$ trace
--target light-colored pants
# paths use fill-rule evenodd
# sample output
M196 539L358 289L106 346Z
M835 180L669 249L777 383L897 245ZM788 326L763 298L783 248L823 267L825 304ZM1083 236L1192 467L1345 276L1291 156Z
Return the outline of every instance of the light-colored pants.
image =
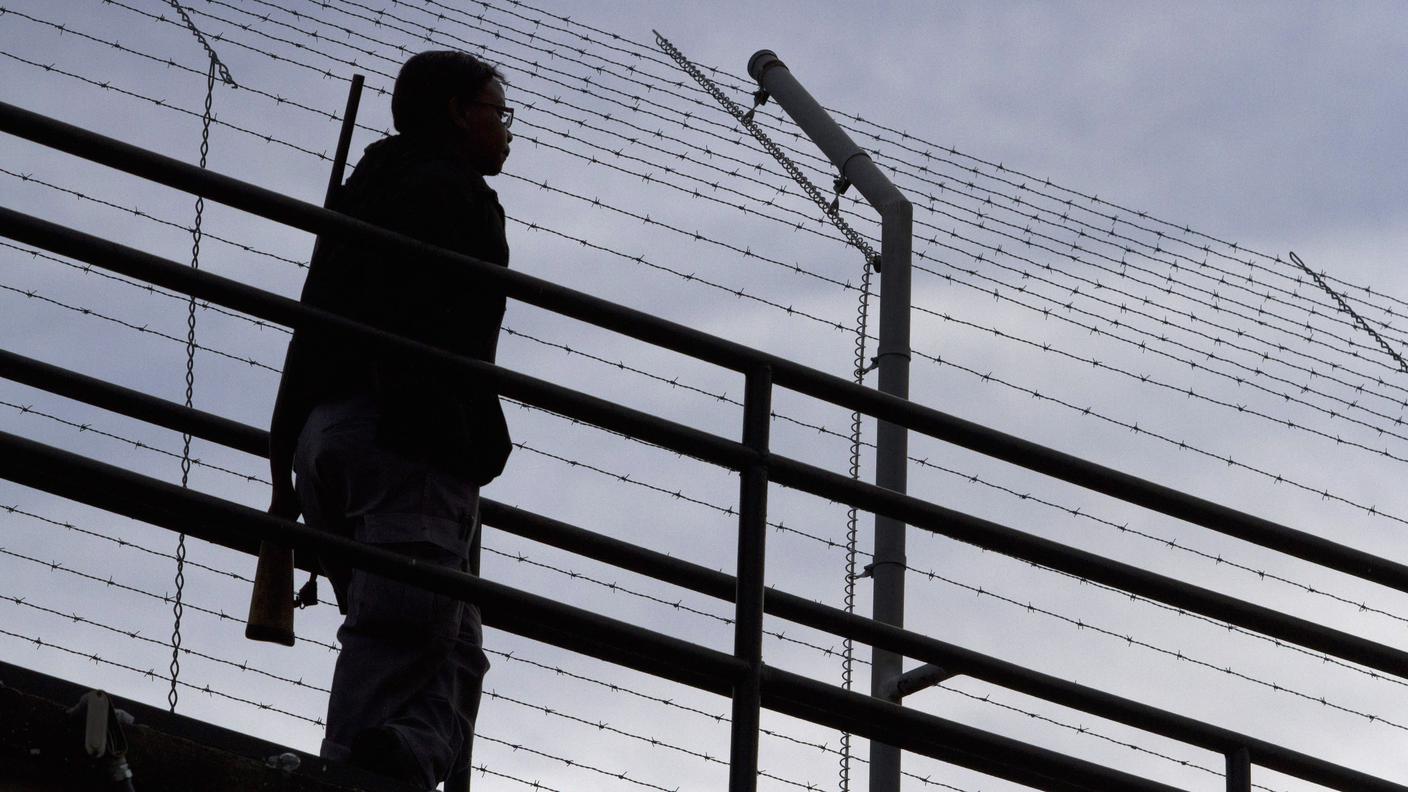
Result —
M419 768L421 777L404 779L430 790L447 777L466 777L483 676L490 666L483 652L479 609L459 600L345 566L323 563L345 619L337 634L342 646L333 677L322 757L343 762L352 760L350 747L363 729L386 728L396 733ZM369 398L322 404L312 412L300 436L294 462L297 489L307 525L442 566L466 571L471 540L477 527L478 488L433 465L376 445L376 410Z

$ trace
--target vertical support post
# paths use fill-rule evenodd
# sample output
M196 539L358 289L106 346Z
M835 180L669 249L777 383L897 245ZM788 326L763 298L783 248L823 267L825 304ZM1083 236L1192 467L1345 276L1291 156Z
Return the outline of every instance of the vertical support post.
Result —
M1251 792L1251 767L1249 750L1245 747L1240 747L1226 753L1226 786L1227 792Z
M882 230L878 386L881 392L907 399L909 390L910 332L910 284L913 210L910 202L799 82L774 52L761 49L748 62L748 73L767 91L881 216ZM873 618L883 623L903 627L904 605L905 525L898 520L877 515L873 567ZM907 429L881 421L878 426L876 460L876 485L904 494L907 484ZM900 750L871 741L870 792L898 792L900 781ZM902 672L902 656L878 649L873 653L871 694L898 703L896 681Z
M908 201L901 198L897 205L885 207L882 227L880 316L878 350L878 390L908 400L910 357L910 295L912 208ZM876 514L874 540L872 617L881 623L904 626L906 550L906 525L897 519ZM876 485L901 493L907 492L908 437L906 428L879 420L877 430ZM898 792L902 757L897 747L871 742L869 789L875 792ZM872 654L871 694L900 704L895 681L903 674L902 655L878 648Z
M733 687L729 792L755 792L757 779L761 668L768 471L765 458L768 453L772 379L770 367L761 366L746 372L743 432L743 443L759 456L741 472L735 603L735 656L747 663L747 670Z

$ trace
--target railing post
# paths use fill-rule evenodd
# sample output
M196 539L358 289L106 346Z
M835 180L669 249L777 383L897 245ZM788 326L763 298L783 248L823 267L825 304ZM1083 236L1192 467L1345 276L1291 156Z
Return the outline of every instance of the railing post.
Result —
M1226 753L1226 792L1251 792L1251 772L1250 753L1247 747L1239 747Z
M771 369L765 365L747 370L744 404L743 443L760 456L741 471L735 602L735 656L747 663L747 670L733 687L729 792L754 792L757 778L761 672L767 492L768 474L765 457L768 452L771 409Z

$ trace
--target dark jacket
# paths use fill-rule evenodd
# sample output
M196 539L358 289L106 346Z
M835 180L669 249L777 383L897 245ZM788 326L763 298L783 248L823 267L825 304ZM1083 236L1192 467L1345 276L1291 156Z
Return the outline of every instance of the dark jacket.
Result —
M312 408L325 401L371 394L379 412L378 441L384 446L432 459L482 486L501 472L512 446L497 397L484 383L448 376L398 355L362 348L323 334L298 330L290 343L271 426L271 460L276 488L290 480L291 460L298 436ZM369 249L363 244L319 239L302 292L302 302L343 315L363 323L477 359L493 363L505 304L504 294L477 280L466 268ZM332 202L333 209L416 239L504 267L509 263L503 211L494 192L447 149L395 135L372 144Z

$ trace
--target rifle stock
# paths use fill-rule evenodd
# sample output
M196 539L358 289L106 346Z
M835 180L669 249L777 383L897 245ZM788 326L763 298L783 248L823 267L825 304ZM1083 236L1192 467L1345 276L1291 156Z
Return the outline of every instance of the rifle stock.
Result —
M291 647L294 643L293 623L294 619L294 562L292 548L266 541L261 544L245 633L247 639L276 643Z
M294 618L293 576L294 560L291 548L269 542L261 542L259 557L250 603L245 634L248 639L271 642L289 646L294 644L293 622ZM364 80L363 74L354 74L352 79L324 203L324 208L330 208L336 193L341 186Z

